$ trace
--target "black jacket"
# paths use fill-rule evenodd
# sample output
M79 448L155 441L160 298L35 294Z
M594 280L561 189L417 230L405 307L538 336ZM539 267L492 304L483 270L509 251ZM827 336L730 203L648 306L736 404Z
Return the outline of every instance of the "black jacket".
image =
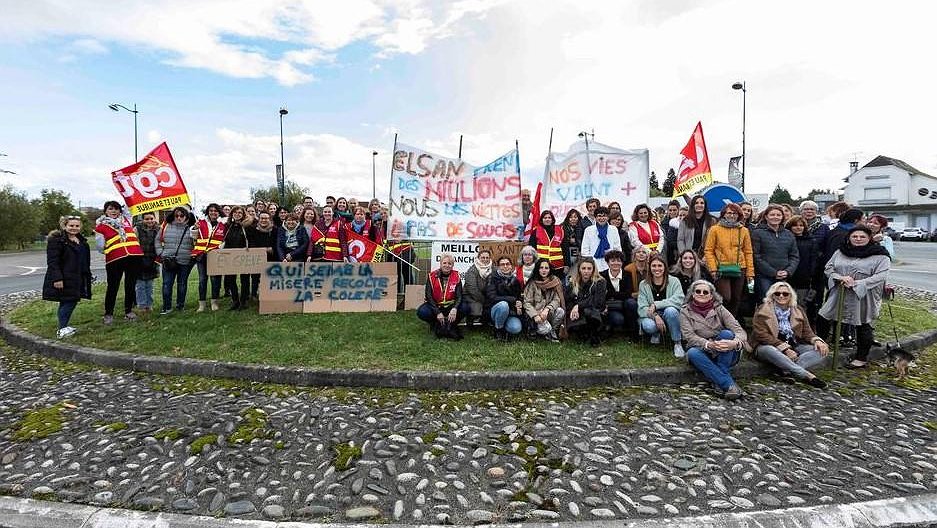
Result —
M90 249L86 240L82 235L78 235L79 244L75 244L69 241L67 234L59 231L53 231L49 236L47 242L47 269L43 285L42 298L51 301L77 301L82 298L90 299L92 276L90 268ZM61 290L52 286L55 281L63 281L64 286Z
M267 231L260 230L255 224L246 229L247 239L250 248L265 248L267 251L267 262L273 262L277 261L276 256L276 250L275 246L276 242L277 228L271 225L271 229Z
M508 277L501 276L497 271L493 271L489 276L489 280L485 292L485 310L488 311L497 303L503 301L507 302L512 313L515 308L515 302L521 299L521 294L522 288L514 272Z
M631 274L622 270L619 285L619 290L615 290L610 280L610 270L606 270L599 273L606 282L606 302L611 301L619 301L623 302L632 298L632 293L636 293L637 289L633 284Z
M146 228L143 224L137 224L135 229L143 254L142 261L138 278L145 280L151 280L159 277L159 268L157 261L156 240L160 230L158 225L150 229Z
M805 236L795 237L800 258L797 267L792 275L788 278L788 282L796 289L809 289L813 288L814 279L816 275L816 270L818 258L818 252L817 241L809 235L803 235Z
M580 288L578 295L574 294L572 288L572 284L567 285L565 292L565 302L567 309L567 314L569 314L574 306L579 306L580 317L597 319L601 320L601 315L606 306L606 293L607 283L603 280L597 280L586 287Z
M794 273L799 263L799 255L795 238L792 232L784 228L774 231L765 224L759 224L751 233L754 262L757 276L774 279L778 271L784 270L790 275Z

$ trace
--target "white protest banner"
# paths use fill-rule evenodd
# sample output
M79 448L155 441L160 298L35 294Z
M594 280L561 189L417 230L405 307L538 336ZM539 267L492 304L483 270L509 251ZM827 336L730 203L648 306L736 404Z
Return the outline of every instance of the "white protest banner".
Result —
M566 153L553 153L548 158L544 177L541 210L552 210L559 224L568 211L576 207L584 216L586 200L597 197L604 206L613 201L619 202L627 218L635 206L648 200L649 192L649 154L647 149L624 150L593 142L578 141L572 145Z
M438 269L441 256L445 253L452 254L455 261L454 268L461 273L466 272L474 264L478 249L478 243L467 241L434 241L432 244L430 270Z
M391 239L430 240L510 240L518 238L519 226L525 221L521 217L519 160L516 148L485 166L475 167L460 160L440 156L398 143L395 148L390 192L388 230Z

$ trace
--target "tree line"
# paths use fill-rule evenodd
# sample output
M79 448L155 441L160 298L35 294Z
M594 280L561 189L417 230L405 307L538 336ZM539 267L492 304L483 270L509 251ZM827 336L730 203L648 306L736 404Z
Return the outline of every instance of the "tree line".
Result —
M93 226L88 220L88 216L80 212L71 200L69 194L57 189L43 189L38 198L30 199L25 192L17 190L11 184L0 188L0 224L0 249L25 249L34 242L42 240L51 231L59 228L59 220L61 216L75 215L83 217L83 230L86 235L90 235ZM91 214L92 220L98 216Z

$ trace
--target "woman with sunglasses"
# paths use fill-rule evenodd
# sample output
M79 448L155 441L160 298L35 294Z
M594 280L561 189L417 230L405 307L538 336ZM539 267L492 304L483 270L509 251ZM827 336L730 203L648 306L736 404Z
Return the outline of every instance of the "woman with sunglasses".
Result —
M790 284L782 281L772 284L769 288L763 303L754 314L750 344L754 351L754 358L773 365L812 386L825 389L826 383L812 374L809 369L821 364L829 351L828 345L815 334L808 321L806 313L797 303L797 294Z
M750 350L746 333L731 312L722 305L722 300L711 283L704 280L698 280L691 283L690 293L680 312L680 324L682 335L687 343L687 360L711 382L716 390L728 400L737 400L744 394L731 376L731 368L738 362L743 350Z
M176 311L183 311L187 294L188 278L192 268L192 253L195 243L191 229L195 222L187 209L183 207L176 207L161 227L157 240L157 253L161 263L162 285L162 309L159 315L166 315L172 312L173 308L172 297L174 282L176 286L176 298L175 307Z
M81 233L81 216L62 216L59 222L60 228L50 232L47 238L47 266L43 284L42 299L59 302L57 338L63 339L74 334L77 330L69 324L71 316L81 298L90 299L92 278L90 267L90 248L85 238Z

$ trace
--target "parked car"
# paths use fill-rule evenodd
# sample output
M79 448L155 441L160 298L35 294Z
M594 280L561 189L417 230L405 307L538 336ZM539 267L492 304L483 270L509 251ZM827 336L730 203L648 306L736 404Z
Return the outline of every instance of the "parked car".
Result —
M937 242L937 228L935 228L931 233L930 232L929 241L933 242Z
M889 226L885 228L884 233L888 236L894 240L898 240L899 238L900 233L896 230Z
M925 241L929 238L929 234L923 229L918 227L907 227L901 232L900 236L900 240L910 240Z

